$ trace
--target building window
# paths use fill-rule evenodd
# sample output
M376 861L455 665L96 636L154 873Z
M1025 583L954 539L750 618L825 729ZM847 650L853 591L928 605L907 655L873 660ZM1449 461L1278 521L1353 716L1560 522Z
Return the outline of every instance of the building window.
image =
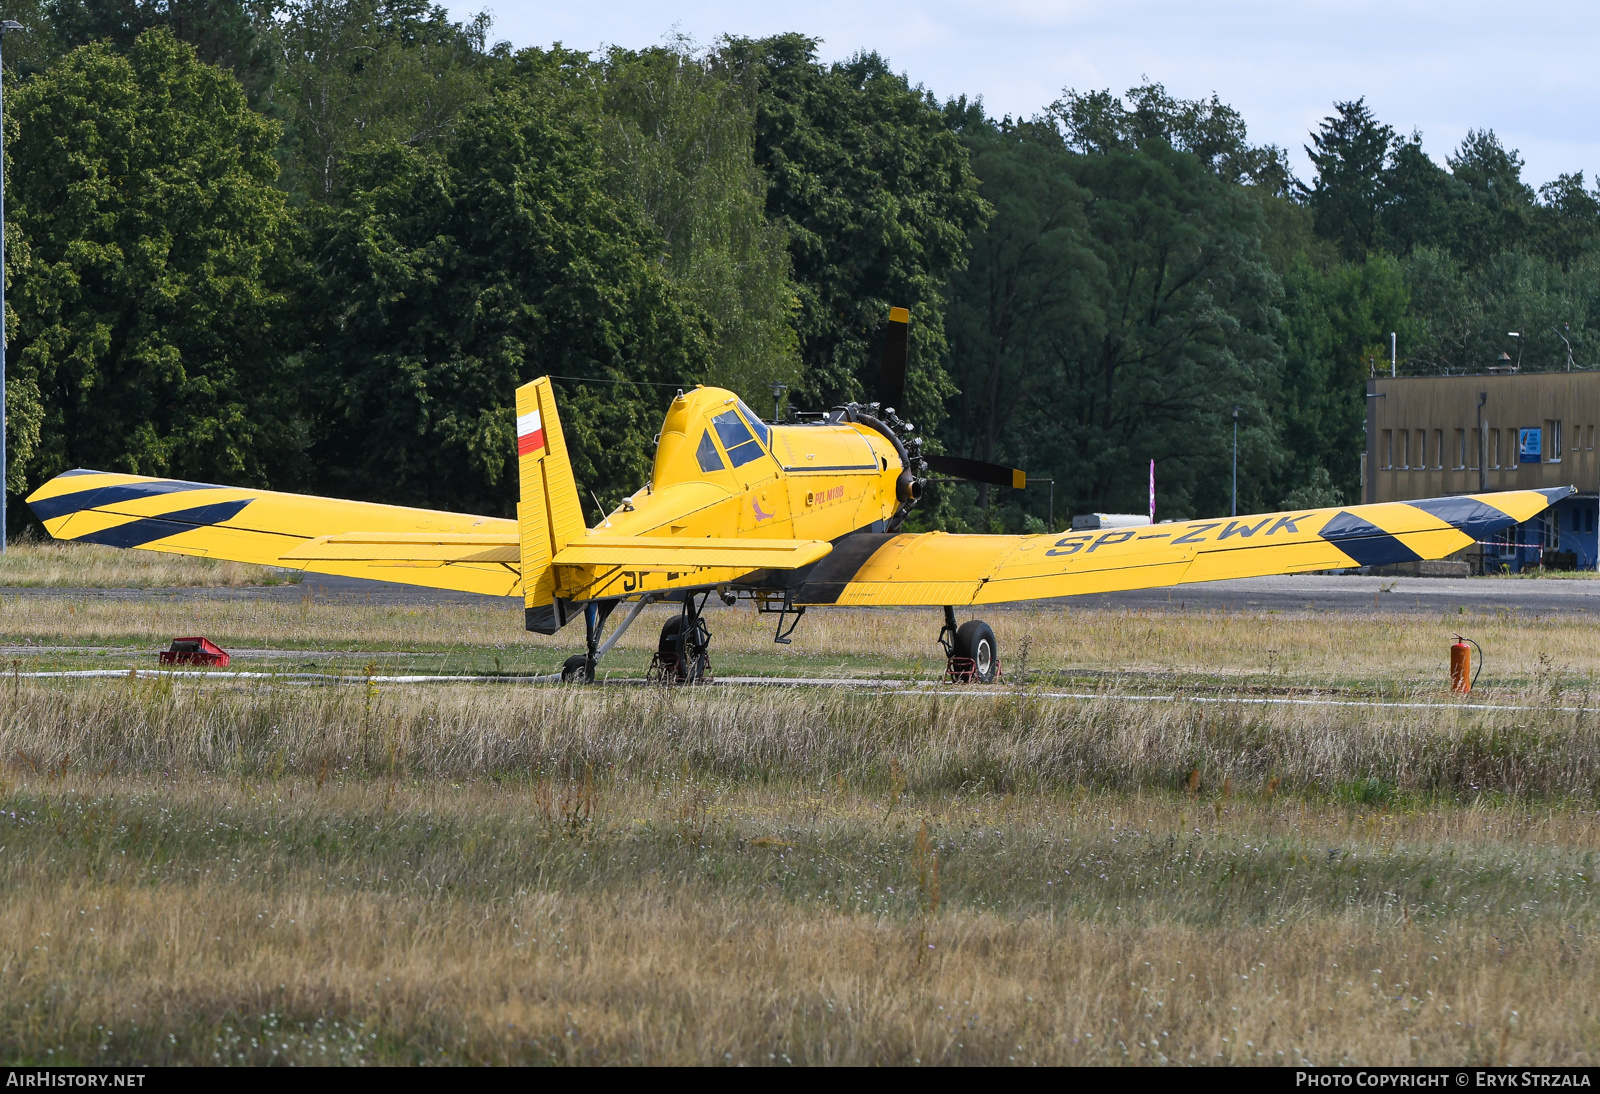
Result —
M1547 551L1558 551L1560 547L1560 526L1558 518L1552 517L1542 519L1542 546Z
M1501 430L1497 429L1489 429L1490 469L1500 469L1502 465L1501 460Z
M1399 468L1404 469L1410 469L1411 463L1410 438L1411 434L1409 430L1400 430L1399 435L1401 450L1399 454L1400 459Z
M1562 424L1560 420L1552 420L1546 419L1544 425L1545 432L1543 439L1542 457L1545 462L1560 462L1563 454L1562 435Z
M1383 429L1381 441L1381 469L1393 469L1393 431Z
M1515 554L1518 543L1518 532L1521 525L1513 525L1493 534L1491 542L1497 553L1502 557L1507 557Z
M1416 433L1415 444L1416 442L1415 461L1413 466L1419 469L1424 469L1428 466L1426 440L1427 436L1426 431L1418 429Z
M1479 430L1475 428L1470 431L1470 450L1468 454L1470 461L1470 467L1475 470L1480 468L1482 445L1481 435Z
M1587 450L1593 451L1595 446L1595 425L1589 425L1587 435Z
M1463 470L1467 467L1466 434L1465 429L1455 429L1455 436L1456 461L1454 465L1454 470Z
M1434 430L1434 465L1435 469L1443 470L1444 464L1444 430Z

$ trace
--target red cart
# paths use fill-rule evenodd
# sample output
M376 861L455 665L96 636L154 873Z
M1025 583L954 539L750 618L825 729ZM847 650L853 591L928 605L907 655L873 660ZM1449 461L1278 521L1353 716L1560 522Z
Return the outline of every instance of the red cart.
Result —
M229 653L203 637L174 638L169 648L159 653L159 664L164 665L199 665L223 668L228 666L230 659Z

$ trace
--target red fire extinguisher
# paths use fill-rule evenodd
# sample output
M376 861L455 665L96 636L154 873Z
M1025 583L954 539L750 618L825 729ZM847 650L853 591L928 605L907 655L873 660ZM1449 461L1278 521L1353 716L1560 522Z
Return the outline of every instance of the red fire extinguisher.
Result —
M1482 666L1482 656L1481 649L1476 642L1458 634L1450 650L1450 668L1451 690L1463 694L1470 693ZM1472 648L1478 649L1478 663L1476 672L1472 671Z

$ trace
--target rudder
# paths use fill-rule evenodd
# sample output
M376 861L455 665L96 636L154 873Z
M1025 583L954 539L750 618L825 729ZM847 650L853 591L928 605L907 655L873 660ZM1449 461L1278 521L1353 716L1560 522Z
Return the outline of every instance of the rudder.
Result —
M539 633L554 634L568 622L567 603L556 595L552 561L556 553L586 534L576 485L549 378L545 376L516 389L517 441L520 487L518 515L522 577L525 596L525 629Z

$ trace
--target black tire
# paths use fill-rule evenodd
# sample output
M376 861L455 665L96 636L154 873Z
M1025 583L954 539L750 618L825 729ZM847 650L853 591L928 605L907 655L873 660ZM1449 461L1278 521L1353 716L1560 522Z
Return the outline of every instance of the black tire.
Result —
M671 681L677 683L698 683L705 677L709 662L707 646L709 637L702 622L698 627L686 626L685 618L680 614L670 618L663 624L658 643L659 660L671 675Z
M563 683L592 683L594 678L594 667L585 654L571 656L564 662L561 672L561 678Z
M681 614L670 617L662 626L658 643L658 652L662 655L679 653L680 641L679 637L684 619Z
M981 683L993 683L999 671L999 659L997 642L990 626L981 620L971 620L961 625L955 635L952 657L971 661L972 681Z

